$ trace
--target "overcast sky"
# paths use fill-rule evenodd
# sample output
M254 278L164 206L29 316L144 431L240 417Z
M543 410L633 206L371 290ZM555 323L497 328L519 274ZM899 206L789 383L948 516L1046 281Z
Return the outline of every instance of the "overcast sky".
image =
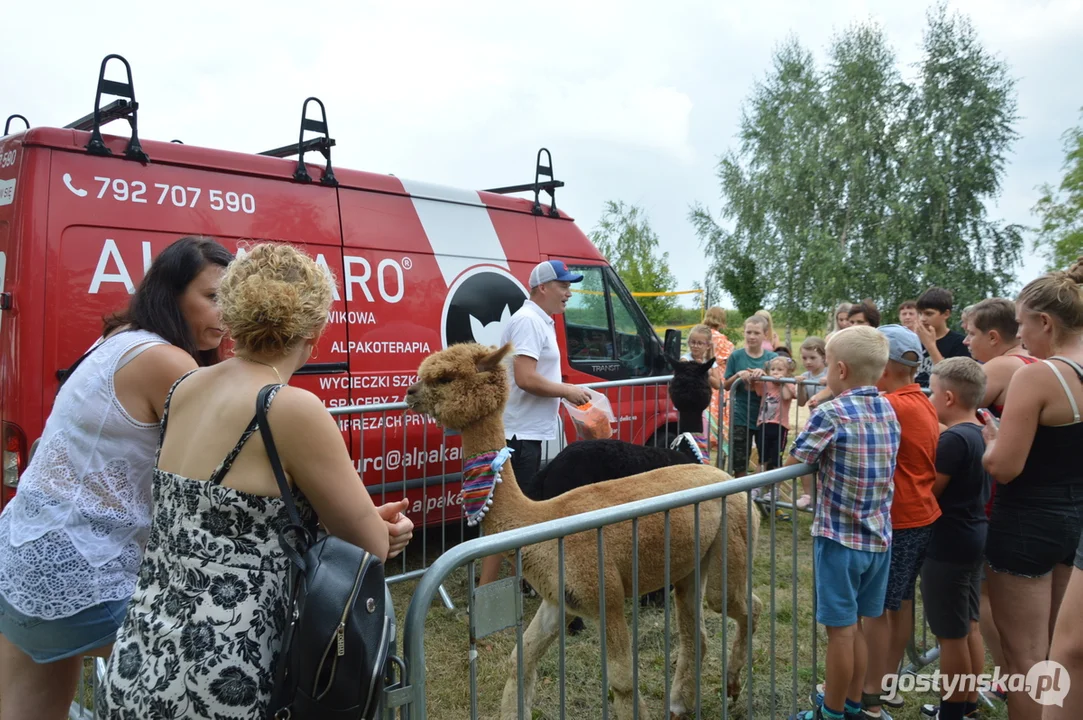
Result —
M681 289L703 276L702 253L687 218L690 203L701 200L717 213L720 203L715 171L718 156L733 145L742 101L768 68L772 51L792 32L822 60L832 34L859 20L880 21L908 74L918 56L927 5L918 2L658 0L509 2L278 2L91 3L67 1L52 4L6 3L0 52L2 115L21 112L35 125L61 126L91 111L98 64L107 53L122 53L133 65L142 137L254 152L295 141L302 99L315 94L327 105L336 165L474 189L532 181L535 151L542 145L551 149L557 176L568 184L556 197L587 233L593 228L607 198L640 204L671 251L670 258ZM1039 183L1060 181L1062 132L1079 121L1083 57L1083 1L958 0L949 5L971 16L986 47L1006 59L1018 81L1019 132L994 218L1029 225ZM1030 253L1018 276L1023 283L1041 273L1042 261Z

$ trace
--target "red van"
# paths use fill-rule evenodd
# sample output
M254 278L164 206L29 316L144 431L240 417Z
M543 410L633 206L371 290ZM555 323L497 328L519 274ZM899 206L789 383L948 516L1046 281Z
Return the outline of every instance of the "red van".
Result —
M528 273L541 259L562 258L586 277L558 324L567 383L658 377L668 372L660 340L629 292L583 232L554 203L561 182L553 179L549 151L540 150L533 183L484 191L459 190L333 166L326 117L318 98L304 101L299 142L262 153L232 152L140 139L131 68L123 58L111 54L102 63L94 112L64 128L34 128L19 115L8 118L0 145L0 414L3 431L3 500L10 498L48 415L61 376L100 334L102 316L123 307L157 252L182 235L212 235L234 250L253 240L290 242L304 248L335 277L335 302L316 358L292 381L317 393L329 408L401 402L424 356L460 341L496 344L502 325L526 298ZM458 439L423 417L394 410L339 417L343 434L366 484L397 493L409 489L415 523L459 516L457 475L461 467ZM610 392L624 439L644 444L675 435L676 417L662 387L646 392ZM130 123L130 137L102 136L101 126L120 119ZM126 70L125 82L105 80L106 66L114 60ZM320 152L325 162L306 164L305 153ZM319 105L321 120L308 116L310 105ZM532 191L533 200L508 196ZM103 94L118 98L102 107Z

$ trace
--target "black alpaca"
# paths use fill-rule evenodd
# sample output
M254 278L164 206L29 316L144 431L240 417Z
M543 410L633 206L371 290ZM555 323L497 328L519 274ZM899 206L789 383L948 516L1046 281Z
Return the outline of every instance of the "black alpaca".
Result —
M679 414L677 436L669 447L645 446L614 439L577 441L570 444L541 469L531 484L530 497L535 500L550 499L578 487L637 474L672 465L706 462L696 438L703 436L703 412L709 405L712 391L707 375L714 362L713 357L702 363L666 358L674 373L668 385L670 399ZM659 590L643 596L641 604L662 605L665 591ZM576 616L568 629L574 635L583 628L582 620Z

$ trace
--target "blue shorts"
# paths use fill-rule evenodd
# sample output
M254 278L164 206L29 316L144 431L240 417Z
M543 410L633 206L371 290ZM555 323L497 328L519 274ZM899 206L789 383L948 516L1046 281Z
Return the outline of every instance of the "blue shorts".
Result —
M873 552L853 550L833 540L814 536L815 584L817 606L816 621L826 627L844 627L856 624L859 617L878 617L883 614L890 567L890 550L883 552Z
M50 620L25 615L14 608L0 594L0 634L39 664L48 663L83 654L91 650L113 643L126 615L128 600L105 602L87 608L72 616Z

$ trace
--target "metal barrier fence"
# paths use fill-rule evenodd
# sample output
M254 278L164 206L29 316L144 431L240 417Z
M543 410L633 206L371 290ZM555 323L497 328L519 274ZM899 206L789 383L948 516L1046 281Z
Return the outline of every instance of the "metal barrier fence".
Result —
M617 706L631 706L630 717L640 717L640 614L637 596L648 588L638 585L640 556L665 566L663 586L688 587L689 577L671 575L672 512L692 507L695 557L701 554L700 522L702 505L811 473L813 466L797 466L622 504L468 541L444 553L421 578L405 614L403 647L406 676L387 690L388 708L400 708L401 717L416 720L431 718L427 694L430 662L425 653L426 621L434 596L455 571L465 567L470 610L468 644L470 708L439 707L440 717L480 717L478 689L479 667L478 640L514 626L516 641L510 665L514 670L502 697L502 716L531 717L529 703L534 690L533 669L548 645L559 638L557 705L546 714L563 718L569 713L567 676L566 599L582 589L566 587L566 548L594 548L582 541L582 533L596 531L596 554L580 552L569 560L597 575L601 686L597 716L608 717L609 675ZM749 494L742 502L721 504L745 511L740 519L723 512L718 532L721 542L718 567L694 565L691 583L696 627L702 616L702 591L715 586L709 575L719 572L718 598L708 597L708 605L741 614L740 604L747 617L746 647L732 649L735 656L747 652L747 717L776 717L779 710L798 710L800 676L798 610L800 589L812 590L801 581L797 524L793 524L790 579L791 657L789 702L782 703L775 691L781 646L777 642L777 591L780 581L777 573L775 528L772 524L768 613L770 682L767 698L757 698L755 665L758 661L752 626L760 599L753 594L756 548L748 542L738 556L730 551L731 531L757 518ZM700 718L705 698L716 694L703 688L704 648L696 641L690 670L687 655L671 678L669 670L671 602L668 592L665 600L662 668L665 706L672 709L674 701ZM523 631L523 598L518 589L523 570L524 549L546 542L555 558L556 588L550 588L550 606ZM512 551L515 555L515 576L475 589L473 561L484 556ZM630 587L607 585L607 563L620 562L619 542L626 535L631 539ZM610 622L607 613L616 609L608 595L633 598L630 644L624 630L623 603L619 605L620 618ZM648 519L662 513L663 537L641 536L641 525L657 530L659 524ZM607 652L607 642L630 649L630 668L622 657ZM815 622L812 626L811 667L817 668L818 645ZM731 578L743 576L740 598L731 595ZM723 655L727 644L727 622L721 626ZM722 717L730 717L731 704L721 700ZM592 713L578 700L572 712ZM594 609L581 604L577 612L594 616ZM721 659L723 672L729 674L732 660ZM803 683L811 691L817 673ZM536 567L528 579L538 581ZM678 519L687 524L687 513Z
M670 511L692 504L697 528L702 503L754 489L792 487L791 500L798 498L799 478L814 469L808 466L795 466L691 491L662 496L553 521L489 537L469 539L458 508L445 501L438 508L439 555L431 565L428 533L421 532L421 567L409 567L406 552L397 567L387 567L389 585L420 579L406 615L404 646L405 676L391 680L386 696L388 718L402 711L402 717L427 718L425 697L424 618L436 594L450 610L455 606L444 582L454 571L468 564L466 595L470 616L470 717L479 717L477 641L508 627L516 627L518 704L523 705L523 599L518 590L522 572L522 546L556 540L563 584L565 539L578 532L597 531L597 553L604 557L603 527L631 522L634 564L638 568L638 525L646 514L664 513L666 586L670 586ZM798 611L799 589L811 593L812 581L800 577L802 567L812 572L811 547L799 549L799 515L781 515L778 510L793 510L793 504L770 492L755 502L767 512L758 550L749 546L745 568L766 564L769 575L769 667L768 700L756 700L753 633L747 637L748 670L747 697L748 717L754 717L754 702L766 702L773 718L780 703L777 688L778 595L779 521L791 520L790 565L791 677L790 710L798 710L799 684L811 689L822 672L818 660L820 639L815 621L807 631L812 641L808 649L799 648ZM615 436L635 443L668 444L678 434L665 388L670 376L587 385L605 392L615 407L633 409L617 419ZM430 490L440 489L440 498L447 498L449 486L457 491L462 463L440 458L445 471L436 477L410 478L404 468L401 478L391 479L386 462L381 470L381 484L368 488L377 503L420 492L421 508L429 508ZM480 557L515 549L515 576L481 588L474 588L474 561ZM906 652L910 662L903 672L914 672L938 658L926 623L915 620L915 631ZM332 408L334 416L363 415L406 416L405 403L391 404ZM91 717L87 708L104 661L96 660L72 708L71 718ZM710 440L713 462L732 468L733 454L725 451L733 439L732 429L718 422L716 436ZM668 663L672 599L667 596L664 607L664 696L667 707L673 690ZM565 605L562 591L559 604L560 634L560 717L565 717ZM638 698L638 603L633 602L633 686ZM729 606L727 579L730 559L728 549L721 554L721 608ZM702 657L697 643L695 658L696 717L700 714ZM605 573L598 574L602 604L601 648L605 647ZM609 715L606 694L607 659L602 651L602 717ZM720 393L719 416L734 397L739 383ZM380 445L386 459L389 448L387 429L397 424L383 421ZM754 606L752 572L746 584L748 608ZM545 462L563 447L563 439L546 449ZM800 429L800 410L795 400L793 431ZM430 433L422 433L421 453L427 456ZM441 446L446 448L454 435L441 429ZM723 514L722 534L728 547L728 515ZM727 643L728 626L724 621L721 629L723 654ZM768 382L798 384L791 378L764 378ZM697 570L694 585L697 597L704 581ZM633 572L631 597L638 596L637 572ZM750 496L744 523L756 512ZM402 456L410 452L408 437L403 433ZM722 701L722 717L729 717L730 703ZM807 599L815 613L815 597ZM358 459L359 468L365 468L364 457ZM800 677L811 668L811 678ZM697 606L697 623L703 609ZM815 503L815 485L810 486ZM723 672L730 667L722 660Z
M364 475L370 495L378 505L410 495L413 499L411 517L419 528L424 524L427 531L415 533L415 542L421 542L421 566L411 567L405 552L398 561L390 561L386 570L388 583L393 584L418 578L427 571L431 549L440 553L478 534L465 526L457 499L461 478L461 456L446 451L457 448L457 434L439 427L439 435L429 431L412 434L395 430L410 427L406 419L411 414L404 402L330 408L330 413L337 418L357 416L371 420L359 423L368 436L359 445L359 456L355 460L359 468L375 470L379 482L371 483L372 473ZM618 416L614 426L614 438L641 444L667 444L677 437L675 412L669 402L666 387L672 375L585 384L606 395ZM405 458L431 458L434 448L440 448L438 461L420 466L437 474L410 477L418 465L404 462ZM543 446L542 466L567 445L563 432L558 439ZM452 598L441 588L440 597L446 607L453 608ZM430 547L434 529L439 536ZM570 422L561 427L571 432Z

